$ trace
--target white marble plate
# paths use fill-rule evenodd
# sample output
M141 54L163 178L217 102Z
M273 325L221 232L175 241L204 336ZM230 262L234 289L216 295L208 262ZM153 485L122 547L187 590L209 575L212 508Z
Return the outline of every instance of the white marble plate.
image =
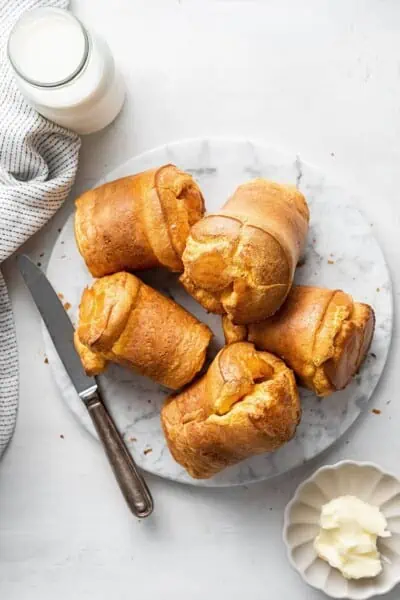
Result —
M282 154L276 150L243 140L213 140L184 141L162 147L132 159L106 176L99 183L166 163L173 163L193 174L203 190L208 211L217 210L239 184L258 176L296 184L305 195L311 210L311 224L305 262L296 272L296 282L343 289L354 296L356 300L370 303L377 313L376 331L370 353L360 373L346 390L321 401L308 391L301 390L303 417L295 438L274 454L258 456L226 470L212 479L204 481L192 480L170 455L161 430L159 416L160 407L169 391L148 380L114 365L100 379L104 399L138 464L146 471L184 483L211 486L237 485L261 480L286 471L316 456L336 441L350 426L365 408L382 372L390 343L392 327L392 299L390 275L381 250L371 231L371 225L353 205L352 195L313 167L301 161L298 156ZM75 322L81 291L91 280L75 245L71 215L56 243L48 267L48 276L55 288L71 306L70 315ZM214 350L223 343L219 316L207 314L179 285L174 275L161 271L144 273L145 281L172 297L212 328L215 334ZM46 351L63 398L82 424L95 436L89 417L79 400L49 339L45 333Z

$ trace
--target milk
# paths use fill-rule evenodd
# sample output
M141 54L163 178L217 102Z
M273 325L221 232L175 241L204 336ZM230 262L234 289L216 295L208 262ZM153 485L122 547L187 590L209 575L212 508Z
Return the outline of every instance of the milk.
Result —
M28 102L47 118L80 134L92 133L105 127L116 117L123 105L125 92L122 80L116 69L112 55L105 41L94 33L87 31L79 21L69 12L61 9L47 7L33 10L24 14L16 24L10 35L8 46L8 55L15 74L18 85Z

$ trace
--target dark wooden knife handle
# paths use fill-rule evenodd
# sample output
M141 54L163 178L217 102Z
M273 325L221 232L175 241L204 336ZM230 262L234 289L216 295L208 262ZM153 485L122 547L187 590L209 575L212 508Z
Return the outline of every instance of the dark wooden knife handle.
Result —
M141 518L149 516L153 510L153 500L151 494L132 457L128 451L124 442L105 406L101 400L96 392L87 403L87 408L94 424L99 437L102 443L115 476L127 503L133 514Z

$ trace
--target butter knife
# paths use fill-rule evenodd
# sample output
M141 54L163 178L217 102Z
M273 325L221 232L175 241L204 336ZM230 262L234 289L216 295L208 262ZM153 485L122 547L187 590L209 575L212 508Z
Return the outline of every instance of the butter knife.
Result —
M87 376L75 349L73 340L74 330L71 322L59 298L41 269L34 264L26 255L20 255L17 260L20 271L46 326L57 351L72 382L80 398L86 407L90 415L121 490L132 513L141 518L149 516L153 510L153 499L147 486L102 400L100 395L96 378Z

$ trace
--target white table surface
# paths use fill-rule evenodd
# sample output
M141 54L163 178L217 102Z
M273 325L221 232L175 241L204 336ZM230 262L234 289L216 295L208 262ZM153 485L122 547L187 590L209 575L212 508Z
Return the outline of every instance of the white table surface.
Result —
M386 254L392 272L395 290L395 306L399 305L400 219L398 184L400 161L400 3L396 0L292 0L268 1L76 0L71 4L77 15L105 35L126 78L129 94L122 116L109 129L84 140L75 194L90 186L107 171L134 154L175 139L208 135L251 137L296 152L354 188ZM149 477L156 504L155 516L141 523L130 515L109 472L99 445L79 427L61 401L44 356L39 317L11 259L4 268L14 307L20 354L20 406L16 434L0 466L0 598L6 600L95 600L210 598L295 600L315 600L323 596L305 586L288 565L281 537L283 509L298 483L320 464L346 458L373 460L400 475L400 440L399 431L400 341L396 328L388 364L370 407L382 410L380 416L368 411L337 446L314 463L278 479L245 488L211 490L186 487ZM51 224L25 247L45 264L51 245L72 204L71 199ZM397 589L386 598L397 599L400 593Z

